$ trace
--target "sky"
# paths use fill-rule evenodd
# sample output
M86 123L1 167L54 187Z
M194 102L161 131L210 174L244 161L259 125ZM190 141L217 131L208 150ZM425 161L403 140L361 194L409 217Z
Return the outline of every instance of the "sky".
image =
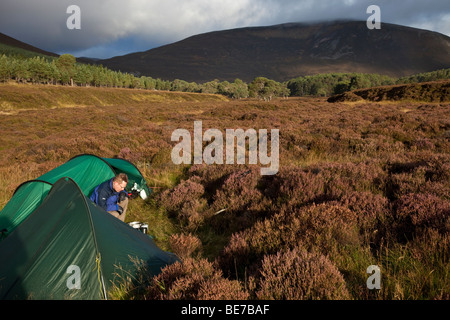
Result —
M366 21L372 14L366 12L369 5L376 5L380 8L381 18L381 29L383 23L391 23L434 31L450 36L450 0L444 0L304 0L124 0L0 0L0 32L42 49L59 54L69 53L77 57L106 58L150 49L175 42L197 34L214 31L253 26L267 26L285 23L298 22L304 23L345 19ZM70 5L76 5L80 9L79 20L74 20L73 11L66 12ZM68 29L67 20L71 22L79 21L80 29Z

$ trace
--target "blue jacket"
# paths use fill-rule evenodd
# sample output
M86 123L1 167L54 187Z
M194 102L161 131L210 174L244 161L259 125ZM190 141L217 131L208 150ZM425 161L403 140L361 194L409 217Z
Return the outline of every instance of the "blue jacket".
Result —
M91 200L106 211L118 211L118 207L119 193L113 189L113 178L108 181L106 181L97 186L94 191L90 197Z

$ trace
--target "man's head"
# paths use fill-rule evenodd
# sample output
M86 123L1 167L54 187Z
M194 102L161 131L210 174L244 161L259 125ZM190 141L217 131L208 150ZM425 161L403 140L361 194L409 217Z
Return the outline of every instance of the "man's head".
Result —
M116 176L113 180L113 188L116 192L120 192L124 190L128 183L128 178L126 174L122 173L121 173L117 175Z

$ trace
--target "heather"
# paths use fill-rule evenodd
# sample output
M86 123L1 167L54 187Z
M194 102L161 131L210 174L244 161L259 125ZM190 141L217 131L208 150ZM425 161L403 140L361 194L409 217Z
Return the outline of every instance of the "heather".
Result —
M258 299L274 299L278 300L283 299L294 300L325 299L332 300L350 299L343 276L332 262L324 256L308 252L308 251L295 248L293 250L285 252L279 252L275 255L268 255L264 257L261 273L261 278L256 295Z
M450 290L449 269L450 228L449 103L445 102L398 101L394 102L368 102L364 101L328 103L325 98L308 98L227 100L223 96L117 89L52 87L54 99L70 99L70 103L51 106L42 98L48 87L35 86L1 85L0 152L0 208L8 201L16 187L25 180L32 179L80 153L92 153L107 157L121 157L135 162L154 191L147 201L138 199L131 202L128 220L148 221L149 232L160 247L176 253L183 262L165 268L157 277L147 274L144 267L140 278L119 283L112 297L119 299L448 299ZM203 120L203 129L280 129L280 171L274 176L260 176L260 165L174 165L169 157L175 142L169 140L174 129L183 128L192 132L195 120ZM377 264L381 270L381 290L368 290L366 268ZM124 92L113 99L108 98L107 90Z

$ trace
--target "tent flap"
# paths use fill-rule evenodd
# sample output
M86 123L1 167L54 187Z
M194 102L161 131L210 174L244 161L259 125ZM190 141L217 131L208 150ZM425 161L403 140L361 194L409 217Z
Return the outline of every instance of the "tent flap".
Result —
M77 190L76 185L65 179L60 179L52 188L49 194L40 207L33 212L10 236L0 243L0 254L2 261L0 268L0 298L5 299L96 299L101 298L97 279L96 264L96 250L89 221L87 215L84 196ZM67 284L71 275L67 271L70 266L77 266L80 271L80 277L81 289L73 290L71 286Z

